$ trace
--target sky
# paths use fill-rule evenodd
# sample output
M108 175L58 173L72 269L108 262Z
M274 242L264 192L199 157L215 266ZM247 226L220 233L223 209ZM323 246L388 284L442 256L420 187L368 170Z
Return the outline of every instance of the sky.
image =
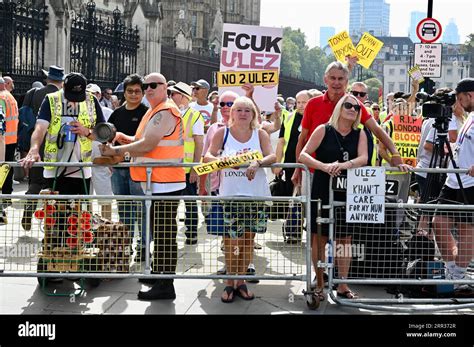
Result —
M261 15L260 26L285 27L289 26L295 29L300 28L306 35L306 41L309 47L319 46L319 26L330 26L335 27L336 33L349 29L349 14L350 0L261 0ZM474 32L474 0L434 0L433 9L433 18L438 19L444 29L453 17L459 29L461 43L465 42L469 34ZM391 36L407 36L410 24L410 12L415 11L427 12L428 0L386 0L390 5L390 30Z

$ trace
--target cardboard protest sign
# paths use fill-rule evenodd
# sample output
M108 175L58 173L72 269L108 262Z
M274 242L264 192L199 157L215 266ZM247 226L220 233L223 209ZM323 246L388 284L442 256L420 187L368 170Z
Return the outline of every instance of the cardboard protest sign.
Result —
M225 159L218 160L211 162L197 165L193 167L194 171L199 175L208 174L220 170L227 168L238 166L257 160L263 159L263 155L259 151L256 150L248 152L235 156L229 157Z
M415 65L415 66L408 70L408 74L415 80L419 82L419 84L423 83L424 82L424 78L421 71L419 66L417 65Z
M356 50L350 37L348 31L343 31L329 38L328 42L334 54L336 59L341 62L346 63L346 56L357 56Z
M348 170L347 190L346 223L365 223L380 224L384 223L385 211L385 167L362 167Z
M358 57L358 63L365 68L368 69L376 57L378 53L383 46L384 43L368 33L364 33L360 40L355 49Z
M240 95L246 95L240 85L248 82L255 86L255 90L253 96L261 111L266 111L273 112L278 92L278 76L280 67L281 57L283 29L266 27L224 23L220 63L220 72L217 77L217 81L219 86L219 95L230 89ZM267 73L269 71L273 72L271 76ZM260 72L255 75L255 71Z
M416 166L417 150L421 137L422 117L415 117L408 115L394 115L393 118L394 127L393 132L393 141L397 149L401 156L403 163L413 166Z

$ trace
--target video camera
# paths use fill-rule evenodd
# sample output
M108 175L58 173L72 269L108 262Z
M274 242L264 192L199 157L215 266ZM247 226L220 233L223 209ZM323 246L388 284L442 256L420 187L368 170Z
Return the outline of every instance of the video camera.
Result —
M456 95L455 91L447 91L439 93L435 93L431 95L423 92L418 92L415 97L423 102L422 109L422 113L424 117L431 118L441 118L450 119L452 115L452 107L456 101Z

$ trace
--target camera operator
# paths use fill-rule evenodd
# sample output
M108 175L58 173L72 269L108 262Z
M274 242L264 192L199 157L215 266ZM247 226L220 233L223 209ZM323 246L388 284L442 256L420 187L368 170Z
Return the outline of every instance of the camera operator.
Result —
M457 101L469 115L459 133L457 138L454 158L459 168L469 168L468 173L459 175L462 187L459 183L455 173L449 173L439 196L439 203L450 204L474 204L474 82L474 78L467 78L460 81L455 89ZM438 211L433 221L438 246L446 263L447 272L446 277L450 279L460 279L464 278L466 270L473 256L474 236L474 218L471 210L458 213ZM451 232L454 223L456 223L458 232L457 243ZM457 287L457 291L467 289L472 291L472 286ZM453 168L452 161L448 168Z

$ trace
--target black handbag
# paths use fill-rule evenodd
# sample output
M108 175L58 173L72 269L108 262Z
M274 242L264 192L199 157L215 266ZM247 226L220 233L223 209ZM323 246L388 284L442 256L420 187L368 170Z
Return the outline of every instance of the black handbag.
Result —
M272 206L270 210L269 219L272 220L285 219L288 211L288 202L278 202L274 201ZM286 187L286 183L280 175L275 175L275 177L269 184L270 191L272 196L287 196Z

